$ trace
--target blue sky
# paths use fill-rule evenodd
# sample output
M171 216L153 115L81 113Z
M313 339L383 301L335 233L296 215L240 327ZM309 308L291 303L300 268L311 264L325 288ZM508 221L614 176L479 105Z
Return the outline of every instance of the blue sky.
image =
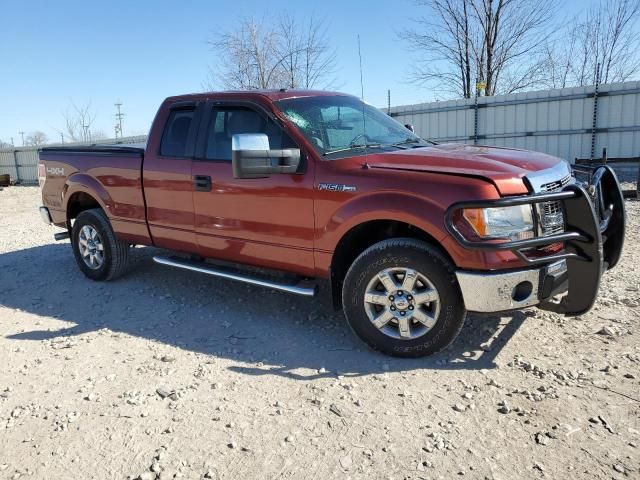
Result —
M324 0L320 2L273 0L128 1L114 0L106 2L69 1L0 0L0 62L0 140L7 142L12 136L16 145L21 145L19 131L43 130L52 140L57 140L64 123L63 115L72 100L79 104L91 101L97 116L95 128L113 136L115 100L123 101L125 135L146 133L161 100L170 95L200 91L214 57L206 42L217 32L232 29L239 17L273 15L286 11L300 18L313 14L327 19L329 35L338 52L338 80L342 91L360 94L360 83L356 34L361 36L366 100L377 106L386 105L387 89L391 89L393 105L433 100L433 93L405 82L414 54L397 37L397 32L411 24L411 20L423 12L410 0ZM588 2L580 0L567 0L563 8L564 14L575 12Z

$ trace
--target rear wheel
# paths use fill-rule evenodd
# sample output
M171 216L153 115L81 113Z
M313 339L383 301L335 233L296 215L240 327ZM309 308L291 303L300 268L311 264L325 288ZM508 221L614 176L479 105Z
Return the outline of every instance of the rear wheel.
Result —
M117 278L127 269L129 244L117 239L108 219L102 209L89 209L80 213L76 219L72 228L71 241L75 259L81 271L88 277L94 280L111 280Z
M466 313L452 264L436 249L421 240L399 238L382 241L365 250L353 263L345 277L343 291L343 306L348 323L357 335L373 348L389 355L405 357L416 357L429 355L443 349L453 341L462 327Z

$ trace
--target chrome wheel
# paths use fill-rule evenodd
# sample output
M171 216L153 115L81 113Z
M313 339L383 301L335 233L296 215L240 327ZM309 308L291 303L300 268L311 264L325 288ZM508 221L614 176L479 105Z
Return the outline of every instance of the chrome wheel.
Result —
M373 277L367 286L364 297L364 305L369 320L384 334L393 338L405 340L411 340L422 336L432 329L437 322L440 311L440 298L437 290L427 277L414 269L406 268L390 268L381 271Z
M96 229L90 225L84 225L80 231L78 244L81 257L88 267L95 270L100 268L104 262L104 246L101 238Z

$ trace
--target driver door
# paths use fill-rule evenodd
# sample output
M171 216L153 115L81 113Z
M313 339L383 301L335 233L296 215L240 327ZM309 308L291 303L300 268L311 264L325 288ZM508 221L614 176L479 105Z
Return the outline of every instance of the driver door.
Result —
M195 188L193 198L195 217L195 230L200 256L295 272L304 275L314 275L313 243L314 238L313 189L313 164L306 162L303 174L274 174L267 178L253 179L237 179L233 177L231 159L231 140L234 134L249 133L266 133L272 149L298 147L266 111L256 105L244 103L226 103L217 102L207 105L199 135L199 151L191 166Z

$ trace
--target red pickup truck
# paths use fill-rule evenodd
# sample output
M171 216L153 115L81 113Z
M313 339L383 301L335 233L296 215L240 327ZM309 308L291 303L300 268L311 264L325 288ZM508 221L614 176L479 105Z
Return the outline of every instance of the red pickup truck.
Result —
M44 206L39 209L44 220L65 229L55 239L69 238L79 269L92 280L111 280L125 272L130 245L150 245L175 252L153 257L157 263L306 296L316 295L318 284L326 285L355 333L373 348L391 355L413 357L434 353L452 342L462 327L467 312L499 312L535 306L569 315L584 314L594 304L603 272L617 263L623 246L625 223L624 203L616 176L608 166L594 170L590 183L577 182L567 162L545 154L495 147L433 143L420 137L379 110L348 94L314 91L283 90L209 93L171 97L163 101L152 126L146 148L111 146L44 148L40 155L39 175Z

